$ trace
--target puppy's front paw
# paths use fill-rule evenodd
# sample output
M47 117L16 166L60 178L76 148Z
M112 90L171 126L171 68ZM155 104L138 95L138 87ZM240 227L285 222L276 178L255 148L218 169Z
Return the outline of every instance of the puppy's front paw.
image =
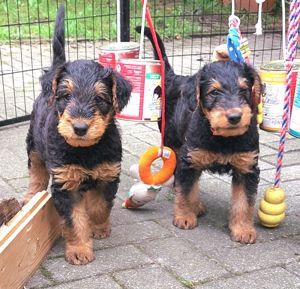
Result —
M94 256L93 251L91 248L85 247L70 247L65 249L65 257L66 261L73 265L84 265L91 262L95 259Z
M196 227L197 225L197 217L193 214L189 214L185 215L175 215L173 219L173 225L181 229L192 229Z
M256 231L254 227L250 227L234 226L236 227L231 227L231 240L242 243L247 244L251 243L249 244L255 243L256 239Z

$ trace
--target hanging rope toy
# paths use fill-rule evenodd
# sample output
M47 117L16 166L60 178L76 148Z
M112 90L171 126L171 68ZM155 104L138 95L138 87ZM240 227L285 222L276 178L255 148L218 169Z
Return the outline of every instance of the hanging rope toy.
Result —
M240 23L240 19L236 16L233 13L229 18L229 27L227 41L227 45L229 57L232 60L236 62L244 62L244 58L240 49L240 42L241 38L239 28Z
M229 28L227 40L227 44L228 54L230 59L236 62L245 62L250 65L249 57L251 52L250 51L248 40L246 38L242 38L241 33L239 28L240 24L240 20L234 13L234 0L232 2L232 13L229 18ZM261 98L257 105L257 114L256 119L258 124L261 124L263 120L263 111L262 100ZM263 0L257 0L257 3L259 3L260 11L258 23L261 25L261 7ZM258 28L259 24L255 27Z
M280 133L280 138L277 159L274 187L266 190L264 197L260 204L260 207L258 211L258 215L262 224L267 227L276 227L281 223L285 216L285 210L286 206L284 202L285 197L285 193L280 187L280 183L282 164L286 134L289 122L289 111L291 95L292 72L299 36L300 14L300 0L291 0L290 3L288 37L288 43L285 60L286 76L286 87L284 101L284 106L282 118L282 125Z
M165 87L164 83L165 79L165 70L163 58L159 47L155 31L147 2L147 0L144 0L143 5L143 15L145 14L155 45L155 48L157 52L161 67L161 111L161 145L150 147L141 157L138 166L134 164L131 168L131 175L136 179L141 179L138 183L132 186L129 192L129 197L123 202L122 206L125 208L136 208L141 206L154 199L163 186L167 186L172 185L174 180L173 173L176 167L176 156L173 150L164 146L165 111ZM153 162L161 158L163 162L162 168L154 174L152 173L151 168ZM143 27L140 35L144 35Z

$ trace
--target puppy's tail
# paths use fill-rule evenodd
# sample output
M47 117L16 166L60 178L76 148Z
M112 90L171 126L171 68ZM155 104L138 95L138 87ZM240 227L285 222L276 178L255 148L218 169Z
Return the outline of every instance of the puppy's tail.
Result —
M163 42L159 34L156 31L156 35L159 47L161 51L162 56L165 63L165 68L166 72L173 71L173 70L168 60ZM149 27L145 27L144 31L144 35L149 39L153 47L154 56L157 60L159 59L158 56L155 46L153 38ZM139 33L141 33L141 26L138 26L134 29Z
M53 67L55 67L63 64L66 62L65 51L65 30L64 26L65 10L64 5L61 5L58 10L56 18L55 25L53 40L53 59L52 63Z

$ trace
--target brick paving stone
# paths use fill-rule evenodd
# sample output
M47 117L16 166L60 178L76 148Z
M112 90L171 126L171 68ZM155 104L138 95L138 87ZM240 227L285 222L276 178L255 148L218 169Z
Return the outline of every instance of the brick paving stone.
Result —
M160 203L154 203L149 207L145 207L135 210L129 210L121 208L121 202L116 200L116 203L112 210L111 218L112 228L112 235L107 239L99 240L95 240L95 248L103 248L113 246L117 244L125 243L138 242L148 238L155 238L168 236L169 232L152 221L146 222L150 220L157 222L157 220L165 218L172 215L172 205L164 206ZM63 247L63 241L61 238L50 251L49 256L54 257L63 255L64 250ZM128 234L131 229L131 235ZM120 235L120 239L118 239Z
M218 196L219 199L227 199L229 200L231 193L231 179L230 177L226 175L222 176L216 175L218 174L213 174L211 179L202 181L200 176L199 188L201 193L205 193L209 195Z
M284 182L289 181L296 180L300 179L300 166L299 164L291 166L284 166L284 161L283 159L283 163L281 175L281 181ZM275 174L275 170L273 169L269 170L266 170L262 171L260 175L262 179L266 180L266 181L270 180L274 180Z
M147 122L146 121L145 126L152 129L153 130L157 130L158 132L158 126L157 122Z
M50 259L46 260L43 264L44 268L51 273L54 281L60 282L64 282L70 280L85 278L99 274L106 274L114 272L121 269L130 269L139 267L139 266L152 263L151 259L150 259L145 255L138 250L132 245L124 246L95 251L95 260L87 265L82 266L78 266L72 265L66 262L64 258L58 258Z
M55 243L53 247L51 249L48 254L48 257L53 258L63 257L64 255L64 241L62 237L60 237Z
M259 146L260 151L259 155L261 159L263 156L270 155L276 155L278 151L278 148L274 147L275 148L272 148L269 146L262 144L260 144L260 148Z
M127 270L120 272L114 273L115 278L118 282L126 287L126 289L168 289L182 289L186 288L177 280L172 275L162 268L157 266L147 266L147 267L134 270Z
M229 231L222 228L216 226L210 222L210 218L208 218L205 221L203 216L198 219L198 226L191 230L183 230L176 227L172 224L172 218L159 220L160 224L172 232L173 235L181 239L192 243L195 248L200 249L203 253L207 254L207 252L218 250L220 248L232 248L241 246L238 242L233 242L230 240Z
M18 159L22 161L22 163L24 166L23 168L26 173L28 166L27 158L26 145L26 143L25 142L21 142L20 146L16 147L15 146L11 146L9 149L9 151L13 153ZM17 142L20 142L20 139L16 139ZM23 140L22 137L21 140ZM12 142L14 141L13 139Z
M0 178L0 199L5 198L14 197L18 197L18 195L14 188L7 183L7 182Z
M222 249L222 248L211 253L211 257L217 260L232 272L241 274L243 273L270 267L287 264L295 258L299 251L299 246L294 242L288 239L283 239L265 243L259 243L247 245L244 245L238 248L228 249Z
M285 200L287 208L286 209L286 214L289 215L294 215L298 217L300 216L300 197L299 195L291 196L287 195ZM286 191L288 195L289 192L290 191Z
M199 194L203 197L201 198L206 209L206 211L204 215L199 217L198 219L199 225L201 228L201 223L206 223L220 228L224 228L227 227L229 218L230 202L230 197L224 196L219 196L214 194L208 193L201 193L203 194Z
M283 160L283 164L284 166L288 166L295 165L299 163L300 149L298 150L292 151L288 151L284 153ZM264 161L269 162L267 163L272 164L276 165L277 159L277 154L272 154L274 155L263 156L261 159Z
M226 288L235 289L251 289L255 288L274 289L283 289L300 288L300 278L289 272L279 267L258 271L252 273L244 274L240 276L236 276L226 279L224 279L207 283L207 284L196 286L195 289L222 289Z
M278 142L280 138L280 137L279 133L268 132L261 129L259 131L259 139L260 143L264 144L273 142ZM277 147L276 148L277 150Z
M137 155L133 155L129 153L130 152L124 150L123 155L123 161L121 165L122 169L122 172L129 176L130 175L129 170L132 164L138 163L139 157L141 157ZM126 161L126 162L124 161L125 159Z
M146 126L144 122L133 122L122 120L119 119L118 121L121 127L122 128L124 124L126 128L122 129L122 133L125 135L129 134L138 136L140 132L141 133L149 133L153 132L153 129L147 126Z
M261 171L264 170L269 169L273 169L274 167L274 165L264 161L263 158L260 158L258 162L258 165Z
M158 132L158 128L157 130L153 130L149 132L145 133L139 133L136 135L137 139L138 139L143 142L150 143L148 144L159 146L161 141L161 135L159 131Z
M292 262L285 266L286 270L295 275L299 278L300 278L300 260L296 261L297 260L293 260ZM299 287L300 289L300 285L299 283Z
M157 224L152 221L146 221L144 222L140 222L132 224L121 225L119 226L113 227L111 235L109 238L101 240L94 240L94 246L95 250L110 247L129 244L134 243L143 243L145 240L150 239L164 238L170 235L169 231Z
M278 227L274 228L269 228L263 227L258 219L257 215L255 215L255 224L257 231L258 236L257 237L257 242L267 242L278 239L282 238L286 238L294 236L300 233L299 215L295 215L289 214L289 209L287 209L286 212L286 217Z
M13 179L7 180L7 182L10 186L14 188L14 189L17 193L18 196L21 196L27 191L29 183L29 175L28 176L20 178ZM29 174L28 172L26 173ZM49 191L50 193L50 190Z
M117 196L123 199L127 197L128 197L128 193L131 187L134 183L134 179L127 175L123 174L121 174L120 179L119 187L118 189ZM122 168L125 169L125 168L123 167L127 165L123 162L123 164Z
M168 201L164 201L158 202L154 201L150 202L139 208L135 209L125 209L121 208L121 202L116 200L116 204L112 212L112 223L117 225L135 223L143 221L154 220L158 220L172 215L173 207L172 203Z
M285 182L283 181L281 184L281 188L285 191L287 199L295 196L299 196L300 194L300 175L298 180L297 180ZM300 211L300 206L299 209Z
M156 240L139 245L139 246L143 252L160 265L173 272L179 277L191 282L198 282L216 278L219 277L228 275L228 272L214 260L207 258L202 252L186 242L176 237L171 238Z
M57 289L108 289L122 289L122 287L117 283L109 276L105 275L101 275L103 276L97 276L89 278L79 280L71 282L63 283L59 285L58 285L53 286ZM50 288L54 288L52 287L47 287Z
M287 141L285 145L285 152L293 151L298 150L299 152L300 148L300 139L298 138L293 137ZM278 148L278 142L272 142L267 144L269 145L268 146L277 150Z
M2 178L6 179L21 178L26 176L27 174L26 170L27 166L27 160L25 157L21 159L9 149L5 147L1 149L1 154L6 156L2 159L0 163L0 170Z
M124 150L127 153L131 154L135 156L139 159L142 154L151 146L153 146L148 143L148 144L144 142L139 141L132 143L128 143L125 147L124 145ZM156 144L159 145L159 143Z
M40 269L38 270L37 270L27 283L24 288L24 289L39 288L44 287L49 285L53 285L53 282L48 278L43 275L41 271L43 271Z
M124 135L122 132L121 136L122 134L122 144L124 149L128 149L126 148L132 146L134 147L139 144L141 143L140 138L139 140L136 136L128 134ZM123 126L121 129L121 132L125 129L127 128Z

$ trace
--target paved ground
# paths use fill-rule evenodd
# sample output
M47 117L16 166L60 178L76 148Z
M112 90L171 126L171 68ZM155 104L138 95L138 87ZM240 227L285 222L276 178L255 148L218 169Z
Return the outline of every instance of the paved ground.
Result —
M159 144L160 135L156 127L156 123L137 123L121 121L124 149L124 157L120 187L112 214L112 233L109 239L94 242L96 260L90 264L79 267L70 265L64 261L62 240L58 241L38 270L27 284L25 288L67 288L110 289L121 288L126 289L215 288L300 288L300 195L299 191L300 181L300 140L288 136L282 177L287 199L286 219L281 226L275 229L268 229L261 227L256 219L258 238L255 245L242 245L231 241L228 234L227 223L230 204L230 181L227 177L205 174L201 180L200 191L207 209L207 214L199 219L199 226L193 230L186 231L175 228L172 224L172 204L173 196L171 192L161 192L156 200L135 211L121 209L121 203L133 182L128 175L128 169L149 146ZM26 167L25 139L28 123L0 128L0 197L12 195L20 198L25 191L28 183L28 175ZM274 176L278 135L260 130L261 154L260 158L261 176L258 198L260 200L265 189L271 186Z

